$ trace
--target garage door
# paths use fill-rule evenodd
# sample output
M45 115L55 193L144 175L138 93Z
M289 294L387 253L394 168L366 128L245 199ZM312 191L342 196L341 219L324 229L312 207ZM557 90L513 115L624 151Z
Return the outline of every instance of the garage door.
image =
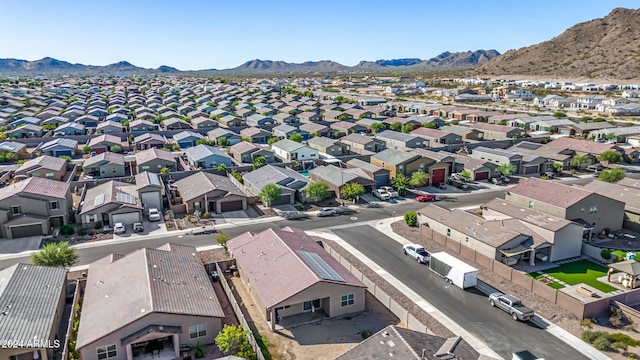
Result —
M225 202L221 203L221 210L222 212L229 211L243 210L243 204L242 200L237 200L239 201L233 201Z
M143 204L145 208L145 214L149 209L154 208L161 210L163 209L163 207L161 201L161 197L159 193L160 192L143 192L141 195L141 201Z
M487 180L489 177L489 171L483 171L481 172L475 172L475 174L474 181Z
M389 174L385 174L381 175L376 175L375 177L376 185L379 186L385 186L389 184Z
M42 228L42 224L31 224L29 225L16 226L10 227L13 239L17 238L34 236L43 235Z
M440 183L445 182L445 179L446 169L442 168L444 169L434 169L432 172L431 183L435 184L436 183Z
M54 153L56 157L63 156L70 156L72 155L72 151L70 150L57 150L59 151L54 151Z
M525 167L524 169L525 174L534 174L538 173L538 171L539 167L537 166L527 166L529 167Z
M279 205L292 204L291 199L291 194L289 194L283 195L285 194L281 195L279 199L272 204L273 205Z
M112 216L113 226L115 223L132 224L136 222L140 222L140 213L138 212L128 212L130 213L126 213L116 214Z

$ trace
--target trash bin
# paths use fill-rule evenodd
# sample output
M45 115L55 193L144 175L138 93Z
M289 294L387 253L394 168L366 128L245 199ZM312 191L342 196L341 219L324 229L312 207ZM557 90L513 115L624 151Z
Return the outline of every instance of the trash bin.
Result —
M217 271L213 271L211 274L213 282L217 282L218 280L218 275Z

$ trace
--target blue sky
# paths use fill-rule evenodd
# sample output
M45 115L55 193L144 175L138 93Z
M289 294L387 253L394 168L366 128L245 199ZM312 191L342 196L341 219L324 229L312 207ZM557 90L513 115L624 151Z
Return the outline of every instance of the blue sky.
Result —
M222 1L114 0L102 1L0 0L0 58L35 60L48 56L74 63L104 65L124 60L138 66L152 68L167 64L182 70L235 67L251 59L283 60L289 62L332 60L351 67L360 61L411 57L426 59L447 51L451 52L493 48L501 52L526 46L550 39L574 24L605 16L615 7L640 8L639 0L546 0L532 1L496 0L438 1L432 0L396 1L360 0L286 1L268 0Z

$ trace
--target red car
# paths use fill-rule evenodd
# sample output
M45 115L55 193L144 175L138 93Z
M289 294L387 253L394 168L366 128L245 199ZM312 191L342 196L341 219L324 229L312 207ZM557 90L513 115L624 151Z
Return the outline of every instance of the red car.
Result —
M436 199L436 195L430 194L423 194L418 196L417 196L416 200L419 202L424 202L435 201Z

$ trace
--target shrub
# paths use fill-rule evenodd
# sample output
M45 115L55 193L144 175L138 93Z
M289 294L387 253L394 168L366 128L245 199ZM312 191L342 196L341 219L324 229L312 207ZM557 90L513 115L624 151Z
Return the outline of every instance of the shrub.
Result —
M626 345L632 346L636 346L638 345L638 341L625 334L621 333L615 333L610 335L611 340L614 342L624 343Z
M628 345L624 343L620 342L612 342L610 346L611 348L617 350L621 350L626 351L628 347Z
M591 319L587 318L585 318L581 320L580 323L581 328L587 328L585 329L590 330L593 328L593 324L591 323Z
M609 322L612 326L617 328L623 325L625 321L624 315L622 311L618 308L613 306L611 306L609 310Z
M76 231L77 234L81 236L86 235L87 231L85 228L81 227L77 227L75 231Z
M603 249L600 254L603 259L608 260L611 258L611 254L610 250L606 249Z
M210 217L210 213L208 211L206 212L201 216L204 218L208 218Z
M200 358L204 357L205 353L205 350L203 346L200 345L196 347L194 353L195 358Z
M407 225L411 226L412 227L416 227L417 225L417 216L416 212L409 212L404 214L404 219Z
M611 341L609 335L605 333L604 335L599 335L601 336L596 337L592 344L596 349L603 351L605 351L609 349L611 345Z
M372 331L368 330L365 330L361 332L361 335L363 339L367 339L368 338L373 334Z
M599 325L599 321L597 317L592 317L591 320L592 323L597 325L598 323Z
M74 227L73 226L69 224L64 224L60 229L60 234L67 236L69 235L73 235L75 231Z

